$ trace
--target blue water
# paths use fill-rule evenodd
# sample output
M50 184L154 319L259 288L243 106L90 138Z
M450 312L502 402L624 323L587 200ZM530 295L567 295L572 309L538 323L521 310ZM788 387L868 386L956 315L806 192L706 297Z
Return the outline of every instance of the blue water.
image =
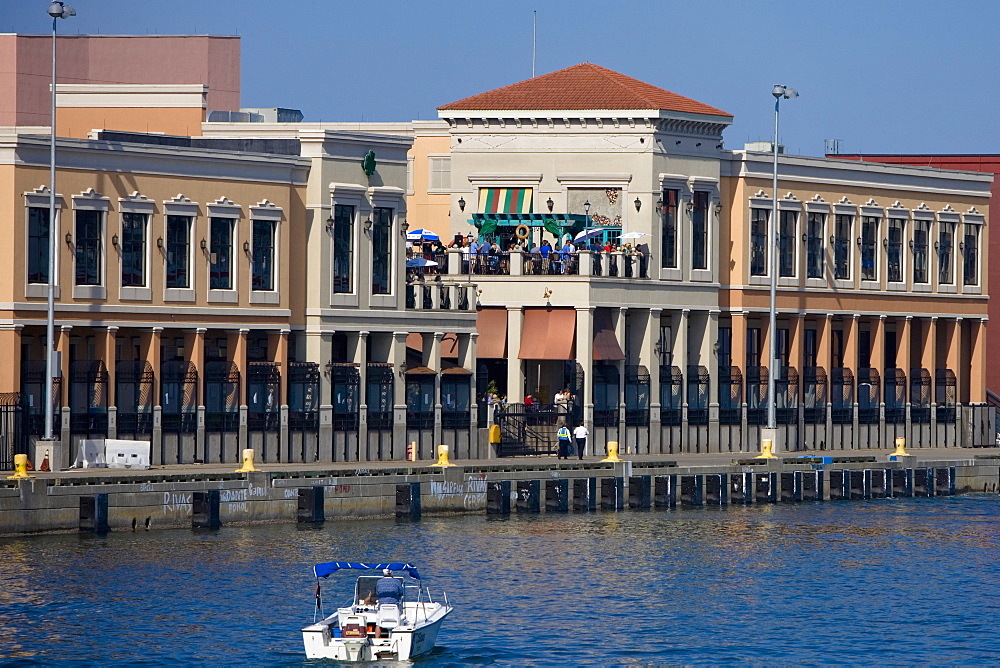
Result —
M328 522L319 528L278 525L224 528L216 532L161 531L0 539L0 663L98 665L303 665L300 628L312 620L314 583L308 572L315 561L400 559L418 564L434 592L444 587L457 611L444 623L435 653L415 663L421 667L479 665L516 666L704 664L999 665L1000 496L963 497L562 515L429 518L419 522L372 521ZM335 575L323 584L328 606L350 599L352 577Z

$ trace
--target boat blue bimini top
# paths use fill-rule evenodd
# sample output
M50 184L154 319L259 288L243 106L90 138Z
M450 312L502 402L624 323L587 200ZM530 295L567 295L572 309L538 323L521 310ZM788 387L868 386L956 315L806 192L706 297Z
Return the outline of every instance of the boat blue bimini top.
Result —
M406 570L413 579L421 579L416 567L411 564L398 562L394 563L372 563L350 562L328 562L314 565L314 573L317 578L326 577L339 570L344 569L379 570L388 569L394 571Z

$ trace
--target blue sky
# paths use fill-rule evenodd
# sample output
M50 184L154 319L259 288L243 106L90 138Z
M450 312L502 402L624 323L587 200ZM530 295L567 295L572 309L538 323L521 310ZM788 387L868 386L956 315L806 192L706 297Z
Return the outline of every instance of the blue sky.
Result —
M395 121L436 118L436 106L532 76L532 11L537 11L537 74L588 60L734 113L735 123L724 134L728 148L740 148L747 140L769 139L773 130L772 83L782 83L798 89L802 97L782 104L782 141L792 153L822 155L825 139L839 138L842 152L1000 153L995 33L1000 21L1000 2L963 0L947 3L919 0L819 1L718 0L609 2L605 0L472 2L343 2L175 0L69 0L79 15L60 23L60 32L112 34L239 34L242 38L242 105L299 107L309 121ZM45 33L50 30L46 0L0 0L0 32Z

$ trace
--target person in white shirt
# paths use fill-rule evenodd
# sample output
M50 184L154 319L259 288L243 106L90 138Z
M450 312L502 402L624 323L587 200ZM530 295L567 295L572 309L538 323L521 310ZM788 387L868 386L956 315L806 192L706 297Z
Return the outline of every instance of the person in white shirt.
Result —
M576 441L576 448L579 460L582 460L584 455L584 451L586 444L587 437L589 436L589 432L582 422L574 429L573 434Z

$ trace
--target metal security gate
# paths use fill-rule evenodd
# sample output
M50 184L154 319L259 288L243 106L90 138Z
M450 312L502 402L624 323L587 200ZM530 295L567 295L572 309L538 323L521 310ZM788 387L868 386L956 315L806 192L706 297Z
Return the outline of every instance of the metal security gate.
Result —
M23 362L21 366L21 393L22 405L24 409L26 436L44 436L45 430L44 405L46 390L46 375L47 369L45 360L32 360ZM52 433L57 436L60 432L62 400L62 376L53 378L53 416Z
M620 419L619 402L620 375L616 364L599 363L593 365L593 380L594 414L593 420L594 432L592 439L595 444L611 441L619 442L620 451L625 453L624 444L620 443L619 423ZM600 453L598 449L594 451Z
M158 464L192 463L196 460L203 461L195 454L197 426L197 408L199 404L199 379L197 369L193 363L180 360L162 362L160 374L161 435L159 458ZM154 461L157 453L153 453Z
M661 452L668 453L680 452L683 444L681 432L683 413L683 376L678 366L660 365L661 439Z
M812 449L823 450L827 448L828 435L826 428L826 417L828 401L828 384L826 372L823 367L804 367L802 376L803 392L803 442L806 449Z
M858 439L855 447L860 449L879 448L881 443L880 424L881 380L879 372L873 368L862 368L858 370L857 383L857 395L858 409L857 413L858 431Z
M21 406L21 393L1 393L0 398L0 470L8 471L13 469L14 463L14 455L21 454L28 454L28 435L24 425L25 409Z
M719 436L718 440L720 451L729 452L735 452L742 451L743 439L742 421L743 417L743 401L744 393L742 372L738 366L719 366L718 400L719 404Z
M914 447L930 447L933 442L931 434L931 426L932 380L930 372L924 368L915 368L910 371L910 417L911 427L907 445L912 443Z
M107 438L108 428L108 373L103 360L79 360L71 364L70 373L70 407L71 411L70 426L72 438L91 439L95 438L102 439Z
M634 443L636 454L650 454L650 389L651 379L648 369L642 365L631 365L626 367L625 382L625 410L626 440L630 443ZM575 425L568 425L571 429Z
M451 459L470 458L470 438L472 396L471 391L471 373L464 368L454 367L443 371L441 378L441 396L442 412L441 416L442 442L451 446Z
M228 361L212 361L205 365L204 393L205 397L205 451L202 459L207 463L234 463L238 461L240 448L239 437L239 412L241 392L241 375L235 363Z
M381 461L393 459L394 448L393 439L394 376L391 363L368 363L366 378L366 397L369 451L371 458Z
M353 363L329 363L328 368L332 386L332 424L333 430L332 461L358 461L360 449L366 448L366 444L359 444L360 374L358 367Z
M906 376L903 370L898 368L890 368L885 370L884 387L884 416L885 430L882 441L879 447L886 448L892 447L896 437L906 437L906 407L908 391Z
M710 377L706 367L699 365L688 365L687 370L688 438L684 448L685 452L699 453L708 451L708 432L709 412L708 408L710 391Z
M853 437L854 408L855 386L852 370L842 367L831 368L830 386L831 394L831 431L829 442L831 449L844 449L853 448Z
M318 443L319 436L320 374L318 364L313 362L290 362L288 376L289 441L287 445L286 460L290 462L316 462L319 456Z
M955 373L950 369L936 369L935 380L936 422L935 447L954 447L958 445L958 436L956 427L957 409L957 379Z
M405 385L407 442L416 442L415 458L420 459L434 457L433 433L435 418L434 408L435 404L435 373L429 370L411 371L407 372Z
M280 407L282 403L281 390L281 374L277 363L269 362L252 362L247 365L247 447L253 448L262 462L272 462L281 461L280 444Z
M155 380L152 366L146 361L117 361L115 372L115 400L118 438L135 439L143 439L151 437L153 424L153 386Z
M799 436L798 424L799 410L799 376L796 368L792 366L785 366L780 369L780 375L775 381L775 394L776 398L775 415L775 422L777 426L785 431L784 444L785 450L790 451L801 450L802 446Z

